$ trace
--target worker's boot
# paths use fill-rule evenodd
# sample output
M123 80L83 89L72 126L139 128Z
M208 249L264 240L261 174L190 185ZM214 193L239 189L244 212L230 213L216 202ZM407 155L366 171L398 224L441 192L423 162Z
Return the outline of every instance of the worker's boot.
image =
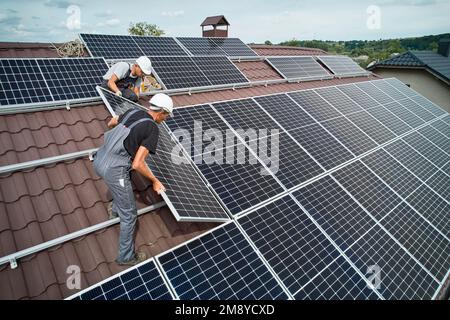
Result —
M114 219L118 217L118 214L117 213L112 211L113 204L112 201L108 204L107 210L109 217L110 221L112 219Z
M117 262L117 259L116 261L119 265L124 266L133 266L143 262L147 259L147 255L143 252L137 252L136 251L135 256L132 260L124 262Z

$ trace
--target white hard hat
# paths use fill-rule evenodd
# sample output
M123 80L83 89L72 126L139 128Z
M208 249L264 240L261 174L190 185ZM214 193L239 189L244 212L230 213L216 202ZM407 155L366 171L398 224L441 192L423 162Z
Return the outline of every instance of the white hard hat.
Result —
M158 111L163 110L168 113L169 113L171 117L173 114L173 101L171 97L170 98L167 94L161 93L159 93L155 95L150 99L150 110Z
M149 75L151 74L152 68L151 62L149 58L145 56L140 56L136 61L136 62L143 72L144 74Z

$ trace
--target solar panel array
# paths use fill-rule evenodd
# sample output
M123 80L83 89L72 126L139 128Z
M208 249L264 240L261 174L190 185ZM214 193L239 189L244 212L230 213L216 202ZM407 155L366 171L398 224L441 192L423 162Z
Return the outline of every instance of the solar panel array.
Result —
M69 101L74 101L97 97L98 95L95 88L102 80L102 76L107 72L108 66L103 58L76 58L54 59L50 58L46 59L8 59L0 59L0 76L1 82L0 101L0 105L7 106L23 105L41 103L51 103Z
M233 221L157 257L156 262L175 297L187 299L434 299L450 275L450 205L448 201L449 161L449 115L423 97L404 89L393 79L367 82L363 85L345 85L177 109L174 118L167 122L173 136L178 138L181 128L193 134L203 124L205 130L217 129L210 145L202 138L192 148L190 144L183 145L186 153L194 152L196 166L234 217ZM279 169L271 172L270 154L260 154L261 146L269 145L274 152L278 141ZM234 160L236 164L205 164L201 157L211 153ZM222 145L215 139L222 134L227 134L228 145ZM255 138L249 129L265 129ZM406 100L415 102L412 109L404 106Z
M388 79L223 102L176 110L175 117L167 123L172 132L182 128L192 133L197 120L204 125L203 130L218 129L219 134L234 134L228 147L217 151L221 157L227 155L227 151L240 149L235 158L242 158L253 165L204 164L199 157L197 166L227 207L248 237L289 292L290 296L299 299L426 299L435 298L450 272L449 208L448 196L449 141L449 116L441 109L394 79ZM211 147L203 139L199 145L186 147L185 151L202 155ZM375 288L369 271L381 267L381 285ZM271 152L279 153L279 164L276 171L271 171ZM259 154L261 146L269 146L269 154ZM272 172L271 176L258 174L258 170Z
M80 37L86 45L92 56L108 59L135 59L142 55L151 56L187 56L186 51L179 45L178 41L183 45L192 56L222 56L239 57L256 56L258 55L238 38L210 38L188 37L175 38L169 37L136 36L118 35L88 34L82 33Z
M227 57L180 57L149 57L152 62L152 66L162 85L169 89L189 88L229 84L247 83L249 81L246 78Z
M233 57L256 56L258 55L238 38L212 38L184 37L178 37L177 40L194 56L228 56Z
M80 34L80 36L92 56L97 57L102 57L113 60L122 59L135 59L143 55L150 56L172 56L176 55L178 56L187 55L178 43L171 37L130 36L124 35L83 34Z
M158 153L147 158L147 164L152 172L161 182L166 187L166 191L162 195L167 204L178 221L192 221L215 222L221 222L229 220L229 216L224 210L198 174L191 162L181 151L182 149L174 142L164 126L160 126L159 131ZM99 93L113 116L122 114L130 109L144 109L134 103L116 95L102 88L98 87Z
M267 58L267 61L283 76L287 79L302 79L306 80L319 79L332 78L333 76L328 73L313 57L306 56L304 57L273 57Z
M335 56L329 55L327 56L317 56L318 59L328 68L336 75L340 76L368 74L368 72L362 68L354 61L350 58L345 56Z
M174 296L168 287L161 273L155 263L153 259L106 280L101 283L87 289L67 299L71 300L173 300Z

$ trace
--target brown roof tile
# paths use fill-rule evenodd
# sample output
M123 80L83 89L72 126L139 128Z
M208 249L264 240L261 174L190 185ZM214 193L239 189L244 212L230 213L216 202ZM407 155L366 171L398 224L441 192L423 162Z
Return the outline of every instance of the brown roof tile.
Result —
M233 62L243 74L251 81L255 81L274 80L283 79L271 66L264 61L243 61L239 62Z

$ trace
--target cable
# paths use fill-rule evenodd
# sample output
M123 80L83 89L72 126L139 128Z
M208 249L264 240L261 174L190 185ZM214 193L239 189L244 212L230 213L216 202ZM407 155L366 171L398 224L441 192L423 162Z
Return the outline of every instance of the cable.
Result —
M57 52L60 58L61 57L80 57L84 56L84 44L78 39L63 44L59 47L56 47L52 42L52 45Z

